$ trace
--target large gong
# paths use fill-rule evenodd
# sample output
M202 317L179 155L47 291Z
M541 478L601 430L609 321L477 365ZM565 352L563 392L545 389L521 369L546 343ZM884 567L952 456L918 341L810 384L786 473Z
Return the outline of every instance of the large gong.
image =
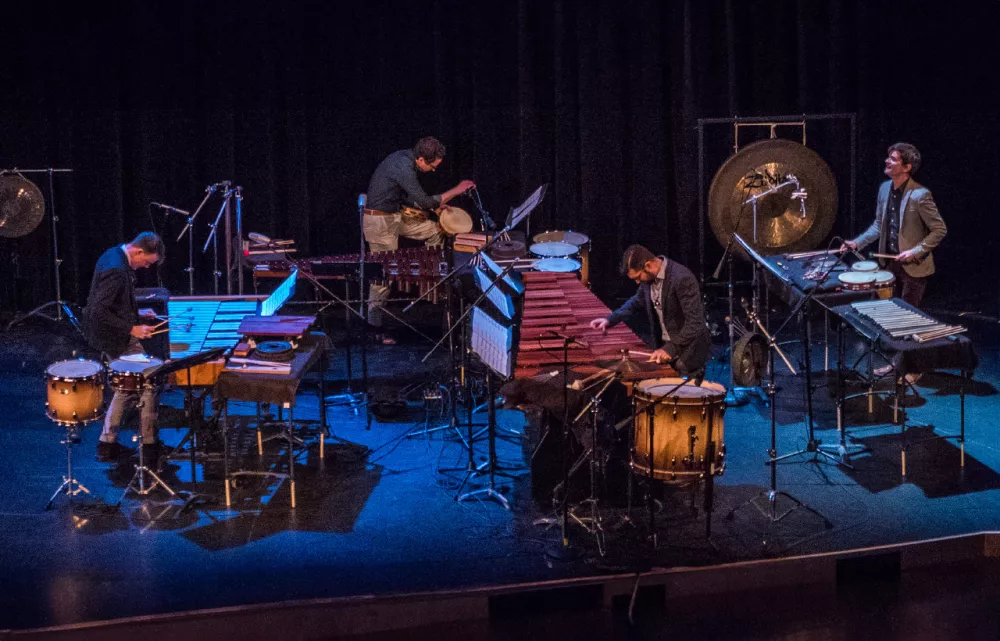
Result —
M772 139L747 145L723 164L712 180L709 195L709 222L720 244L727 246L735 227L743 239L762 255L768 255L814 249L826 238L832 228L837 208L837 189L833 174L826 162L811 149L790 140ZM804 218L800 201L792 198L795 185L789 185L758 199L755 231L753 205L743 203L785 181L787 176L795 176L806 193ZM745 257L745 251L736 243L733 250Z

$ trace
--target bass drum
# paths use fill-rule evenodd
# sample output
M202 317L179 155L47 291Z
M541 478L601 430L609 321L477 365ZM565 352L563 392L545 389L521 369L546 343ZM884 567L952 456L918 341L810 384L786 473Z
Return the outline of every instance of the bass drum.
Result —
M49 418L59 424L68 426L81 424L99 419L103 416L104 370L99 362L88 360L64 360L52 364L46 369L47 383L47 393L46 412Z
M634 451L632 457L632 467L639 474L661 480L672 480L704 474L709 439L708 428L710 419L712 424L712 439L716 444L712 474L722 474L724 470L725 454L723 417L725 409L726 388L720 384L705 380L700 388L680 378L658 378L641 381L635 388L634 395L640 410L634 422ZM648 403L658 401L652 420L652 457L650 450L650 415L640 408ZM650 458L653 462L652 475L650 469Z

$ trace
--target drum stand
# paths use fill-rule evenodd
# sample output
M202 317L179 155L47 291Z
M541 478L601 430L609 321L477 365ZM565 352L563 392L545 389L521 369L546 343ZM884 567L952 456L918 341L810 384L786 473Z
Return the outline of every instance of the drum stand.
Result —
M155 471L146 466L145 461L143 444L141 442L141 428L140 433L136 438L139 440L139 463L132 478L127 484L121 498L118 503L119 506L126 496L132 491L142 496L147 495L160 486L172 497L176 498L178 495ZM147 486L145 475L148 474L154 481ZM137 406L141 412L143 403L141 399Z
M73 476L72 457L72 446L79 442L78 425L71 425L66 427L64 439L61 442L66 445L67 463L67 471L62 483L52 495L45 508L47 510L51 508L56 498L61 494L67 495L71 502L73 497L82 492L89 494L89 490Z

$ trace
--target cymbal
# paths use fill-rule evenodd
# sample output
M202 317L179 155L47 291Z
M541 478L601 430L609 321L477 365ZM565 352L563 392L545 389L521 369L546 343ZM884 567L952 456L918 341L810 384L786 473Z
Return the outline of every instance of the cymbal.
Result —
M738 233L751 247L764 256L816 248L826 237L832 228L837 209L837 186L832 172L827 164L816 152L792 140L773 139L757 142L746 146L726 161L715 174L710 187L708 218L714 233L721 244L726 247L739 219ZM785 181L786 175L794 175L808 195L805 201L806 216L802 216L800 201L791 198L795 185L789 185L757 200L757 227L755 235L753 206L743 202ZM734 244L736 253L746 258L746 251Z
M0 237L20 237L28 234L35 230L44 217L45 207L44 199L40 190L35 184L18 174L7 174L0 177Z
M621 374L624 379L640 379L647 378L661 370L663 366L655 363L640 361L636 361L629 358L611 358L595 360L595 366Z

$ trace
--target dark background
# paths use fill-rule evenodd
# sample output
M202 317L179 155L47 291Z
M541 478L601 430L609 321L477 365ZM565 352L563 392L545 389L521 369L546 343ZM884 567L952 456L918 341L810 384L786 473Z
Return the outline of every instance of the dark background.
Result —
M174 241L184 221L149 209L150 200L194 210L208 184L228 178L244 187L244 229L296 240L302 256L351 252L360 244L355 201L381 157L431 134L448 144L448 158L426 187L439 192L463 178L476 179L486 207L498 220L540 184L550 183L549 195L532 220L532 231L573 228L594 240L595 292L610 298L630 293L632 287L615 273L622 248L639 240L699 271L697 119L840 112L858 114L857 227L869 224L887 144L900 140L914 142L925 156L918 178L932 189L949 228L929 296L958 292L977 309L995 314L998 291L996 197L998 122L996 104L996 1L957 3L684 1L578 2L552 0L381 2L250 2L145 2L50 4L6 9L0 48L0 168L70 167L75 173L55 178L64 299L84 303L94 263L103 250L151 227L165 234L169 257L159 277L176 294L186 293L187 244ZM20 240L0 239L0 309L26 309L53 298L49 219ZM832 164L841 196L835 233L853 233L848 216L848 128L842 123L811 123L809 144ZM724 126L706 129L706 188L732 147L732 129ZM210 203L196 229L198 294L211 290L210 257L200 251L218 206ZM722 251L709 229L703 249L708 273ZM47 195L44 176L33 178Z

